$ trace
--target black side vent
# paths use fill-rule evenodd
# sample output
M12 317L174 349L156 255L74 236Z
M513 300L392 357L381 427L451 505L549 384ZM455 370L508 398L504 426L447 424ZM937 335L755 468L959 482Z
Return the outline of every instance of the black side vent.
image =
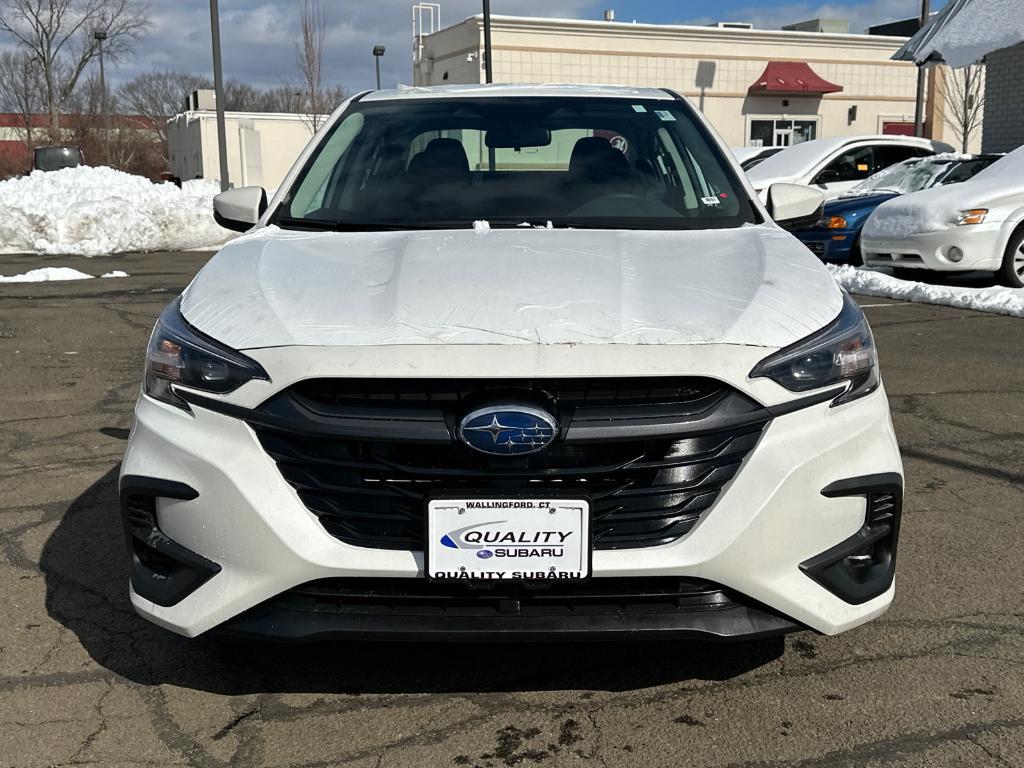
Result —
M139 596L165 607L178 603L221 570L220 566L168 538L159 528L156 512L156 497L189 500L199 497L195 490L184 484L152 478L126 476L122 478L120 493L122 514L131 561L131 585Z
M902 478L897 474L889 473L849 479L834 483L822 490L822 495L831 498L854 496L864 496L866 500L865 524L857 533L834 547L801 564L801 569L809 576L838 597L851 604L862 604L888 591L894 578L903 493Z

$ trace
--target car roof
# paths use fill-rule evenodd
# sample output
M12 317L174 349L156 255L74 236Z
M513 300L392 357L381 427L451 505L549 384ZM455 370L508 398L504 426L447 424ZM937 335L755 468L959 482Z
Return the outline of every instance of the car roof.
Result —
M885 134L873 134L822 138L793 145L770 157L750 171L751 177L758 176L768 177L797 174L813 168L836 152L847 146L860 143L876 143L915 146L935 151L935 146L931 140L924 138Z
M496 84L467 84L436 86L400 86L395 89L372 91L365 94L361 100L365 102L390 100L439 99L457 97L488 98L507 97L604 97L630 99L661 100L669 101L675 99L674 95L664 90L653 88L637 88L609 85L562 84L500 83Z

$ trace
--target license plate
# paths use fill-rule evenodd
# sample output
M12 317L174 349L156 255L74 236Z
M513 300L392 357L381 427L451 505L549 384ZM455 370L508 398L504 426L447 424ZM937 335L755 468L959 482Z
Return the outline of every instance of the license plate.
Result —
M531 579L582 579L590 574L590 524L589 502L578 499L475 499L436 499L428 501L426 546L427 574L432 579L479 579L502 580Z

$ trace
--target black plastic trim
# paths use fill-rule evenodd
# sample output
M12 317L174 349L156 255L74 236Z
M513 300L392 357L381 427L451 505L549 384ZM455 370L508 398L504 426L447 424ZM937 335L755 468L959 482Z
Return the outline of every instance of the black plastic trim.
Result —
M799 410L829 401L833 399L847 390L845 386L838 387L783 403L772 406L767 406L765 410L767 410L773 418L795 412Z
M800 564L800 569L810 578L845 602L855 605L862 604L886 592L894 580L899 532L902 512L903 478L897 473L880 473L836 481L822 489L821 494L829 499L864 495L866 503L866 519L861 529L840 543ZM877 561L862 567L851 566L845 559L880 543L884 544ZM873 518L872 502L875 496L892 496L892 509Z
M196 490L186 484L178 482L144 476L132 475L126 475L120 479L119 490L121 494L161 497L182 500L194 500L200 495Z
M333 638L353 640L407 640L495 642L666 639L693 639L734 641L781 635L806 629L788 618L749 606L736 606L717 610L672 613L540 616L467 617L404 615L344 615L263 608L254 609L218 627L218 632L244 638L294 642Z
M830 484L821 490L821 494L828 498L837 498L858 495L863 495L872 491L898 489L902 494L903 486L902 476L897 473L879 473L840 480Z
M183 483L142 476L125 475L119 485L121 510L130 560L130 580L135 593L141 597L163 607L175 605L221 571L221 566L175 542L160 530L155 514L154 501L157 497L184 500L195 500L199 495L196 490ZM170 561L169 568L159 571L147 565L143 558L148 549L165 561Z
M428 410L390 414L379 409L366 409L363 415L352 409L348 418L323 415L303 405L284 390L266 401L257 409L251 409L175 387L174 393L190 404L246 421L252 425L301 434L365 440L400 440L448 445L452 440L452 434L441 412ZM649 423L633 419L619 422L609 419L599 422L583 407L565 428L565 442L604 440L627 440L662 437L686 437L756 424L831 400L846 391L846 387L837 387L776 405L760 407L740 393L734 395L737 404L732 412L707 418L701 414L685 415L667 423L659 418L652 418Z

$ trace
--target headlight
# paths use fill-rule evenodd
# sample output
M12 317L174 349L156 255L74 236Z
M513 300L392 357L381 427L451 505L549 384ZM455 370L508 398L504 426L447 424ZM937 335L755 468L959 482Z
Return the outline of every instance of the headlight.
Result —
M188 404L172 390L175 384L203 391L221 394L230 392L252 379L270 380L259 363L244 355L220 344L189 326L180 313L180 297L170 304L162 313L151 336L147 352L144 381L144 390L147 395L163 402L188 410Z
M829 229L847 229L847 221L843 216L833 215L822 219L822 226Z
M864 314L848 294L844 293L842 310L836 320L819 332L764 359L751 372L750 377L766 377L794 392L802 392L846 383L847 389L832 402L833 407L872 393L879 385L877 357L872 335Z
M967 209L959 212L957 221L957 225L974 225L983 223L988 212L988 209Z

